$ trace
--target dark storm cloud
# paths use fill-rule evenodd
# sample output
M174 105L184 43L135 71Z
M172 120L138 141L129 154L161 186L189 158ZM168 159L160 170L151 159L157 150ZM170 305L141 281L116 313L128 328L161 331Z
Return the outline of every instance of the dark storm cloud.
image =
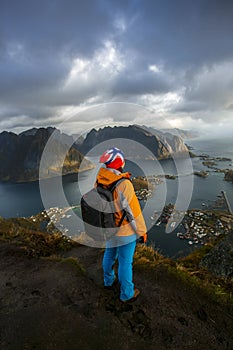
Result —
M140 65L136 65L129 70L124 70L118 75L113 84L112 93L119 96L124 95L130 95L153 94L158 94L165 93L169 91L175 87L173 83L171 78L162 73L155 73L149 70L149 67L140 67Z
M173 112L187 113L192 112L197 112L205 110L207 107L208 109L208 104L204 103L205 102L186 101L185 102L178 104L173 110Z
M40 119L45 124L46 117L50 118L60 106L86 104L91 99L106 101L121 99L137 102L144 95L161 96L170 93L182 94L182 100L169 110L173 115L188 113L207 112L216 108L230 111L233 104L233 75L229 74L233 57L233 1L229 0L173 0L132 0L128 1L94 0L77 1L73 0L23 0L19 1L1 0L0 5L0 118L12 118L12 128L16 116L27 115L27 123ZM83 71L78 71L71 82L67 83L70 73L77 58L83 61L86 65ZM113 52L104 50L106 42L111 42ZM205 114L206 121L211 121L211 115ZM158 71L154 71L149 67L158 67ZM116 55L115 62L111 55Z
M86 56L92 54L94 49L98 47L100 38L108 31L112 28L111 17L104 11L100 1L92 1L54 0L50 1L44 0L39 1L31 0L14 1L10 0L2 1L1 2L1 18L3 34L7 40L24 42L29 52L31 50L32 54L37 55L41 58L45 56L53 56L56 60L56 56L59 50L65 51L72 55L78 52Z
M55 60L49 60L45 58L42 62L36 62L30 59L24 62L20 62L20 57L16 58L3 62L0 66L0 74L1 78L0 89L0 95L4 100L6 102L11 102L24 103L27 99L29 100L35 98L30 94L40 95L41 90L52 89L60 84L68 72L68 67L63 65L62 63Z
M126 42L136 49L142 56L146 56L146 60L154 59L161 60L168 65L175 67L197 65L214 62L224 59L232 59L233 51L233 26L232 22L233 6L233 2L229 0L217 1L219 0L197 0L193 1L181 0L172 1L168 0L160 0L156 1L139 2L142 6L137 19L126 37Z
M72 58L77 55L86 57L92 55L94 51L101 43L102 37L112 26L110 19L101 9L101 6L96 6L98 2L88 1L39 1L24 0L19 2L11 1L1 1L0 8L1 33L0 38L0 44L2 43L0 72L1 76L1 94L8 89L14 90L14 88L28 89L49 86L53 83L55 87L59 80L64 79L69 69Z

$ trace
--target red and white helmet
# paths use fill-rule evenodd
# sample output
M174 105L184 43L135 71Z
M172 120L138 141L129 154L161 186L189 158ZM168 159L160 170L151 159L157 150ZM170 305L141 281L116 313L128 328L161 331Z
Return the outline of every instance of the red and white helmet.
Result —
M112 168L116 169L123 168L125 164L124 156L123 152L119 149L115 147L112 148L107 150L102 154L102 155L99 160L100 163L104 163L105 164L107 168Z

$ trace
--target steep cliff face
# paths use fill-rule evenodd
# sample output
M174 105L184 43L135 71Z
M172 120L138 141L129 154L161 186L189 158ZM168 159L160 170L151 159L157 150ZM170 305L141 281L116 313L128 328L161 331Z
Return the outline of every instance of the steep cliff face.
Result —
M201 262L201 266L206 268L214 274L218 276L226 277L229 278L233 278L233 232L231 232L223 239L206 255L204 257Z
M0 181L7 181L20 182L27 181L33 181L38 180L41 157L47 142L54 130L53 128L44 128L36 129L34 128L19 135L13 134L15 133L4 132L0 134ZM62 170L63 174L74 173L79 171L79 167L82 161L82 166L83 170L93 167L92 164L82 156L76 148L71 147L67 153L64 141L65 135L56 130L52 139L51 148L52 150L46 160L46 165L42 174L42 177L49 177L54 176ZM66 134L67 140L70 137Z
M182 155L187 154L188 150L182 139L180 137L167 133L163 133L159 131L152 131L152 129L135 125L133 125L126 127L121 126L119 127L107 127L98 130L92 129L87 135L83 143L79 147L80 151L85 155L88 151L92 155L97 155L108 147L116 146L122 149L127 157L147 157L150 153L159 160L169 158L173 155Z
M6 169L11 169L13 165L14 159L14 155L16 154L18 147L18 140L19 142L17 135L11 132L7 132L5 131L0 134L0 165L1 163L0 170L0 178L5 175L6 177L7 173Z

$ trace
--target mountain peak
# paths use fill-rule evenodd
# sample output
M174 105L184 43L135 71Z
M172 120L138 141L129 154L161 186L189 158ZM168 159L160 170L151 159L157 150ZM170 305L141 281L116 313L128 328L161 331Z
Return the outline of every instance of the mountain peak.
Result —
M84 171L93 167L93 165L89 161L85 159L73 144L73 139L72 137L62 133L55 128L49 127L47 128L33 128L18 135L12 133L4 132L0 134L0 181L6 181L21 182L34 181L39 179L39 171L42 154L46 144L51 135L53 134L51 145L52 149L51 154L48 155L47 163L46 167L43 171L42 176L46 178L55 176L61 173L61 168L63 174L76 173L79 171L79 167L82 161L82 167ZM69 146L67 152L67 145Z
M135 125L125 126L105 127L98 130L92 129L87 135L83 142L78 149L84 154L90 151L92 155L96 155L102 153L106 148L117 147L123 150L126 157L148 157L148 152L158 159L164 159L172 157L174 155L187 155L188 150L182 139L180 137L170 134L164 134L163 132L143 126Z

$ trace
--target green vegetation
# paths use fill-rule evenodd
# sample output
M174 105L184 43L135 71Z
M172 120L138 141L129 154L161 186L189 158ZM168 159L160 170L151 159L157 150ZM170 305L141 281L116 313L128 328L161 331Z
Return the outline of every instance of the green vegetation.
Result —
M214 161L203 161L202 163L203 165L208 167L212 167L218 164Z
M149 185L147 179L142 178L144 177L138 176L137 178L133 178L132 181L135 191L138 191L142 189L148 189L149 187Z
M64 258L60 256L56 255L49 255L51 256L41 257L41 259L49 261L61 263L61 264L66 265L70 268L79 273L86 274L86 270L85 269L79 260L79 259L71 257L68 257Z
M166 258L160 254L152 247L148 247L144 245L138 245L135 252L134 259L134 265L135 267L140 269L140 268L144 269L145 268L153 268L157 266L158 265L163 264L172 265L176 263L171 260L172 259Z
M225 237L226 236L222 234L220 235L209 240L210 241L200 248L195 250L187 256L176 261L179 263L185 268L193 270L198 269L202 259L217 243Z
M185 268L193 270L194 269L198 268L202 258L212 249L213 245L210 243L208 243L208 244L199 249L194 250L193 252L186 257L184 258L179 259L178 262Z
M220 238L211 242L207 245L195 251L186 257L175 261L165 257L158 253L153 248L142 245L137 246L134 259L134 268L137 270L154 270L162 268L163 270L164 278L173 278L177 280L178 285L185 285L191 289L194 289L214 300L226 304L233 304L233 297L232 293L233 287L233 280L214 276L204 268L200 268L200 263L203 256L207 254Z
M202 171L195 171L193 174L200 177L205 178L209 175L208 172Z
M71 257L67 257L69 258L65 258L61 259L61 261L64 265L65 264L73 269L78 272L82 272L84 275L86 272L86 270L85 269L79 261L78 259Z
M228 181L233 182L233 170L229 170L225 172L225 175L224 180Z
M201 248L196 250L187 256L178 260L177 261L177 269L184 273L183 277L187 276L191 276L196 285L198 285L203 288L215 298L221 298L221 300L225 302L229 302L233 304L233 296L232 292L233 288L233 278L229 279L222 277L218 277L214 275L205 268L200 266L201 261L204 256L222 239L226 235L221 235L211 240L206 245Z
M233 302L233 297L232 293L233 287L233 280L229 279L216 277L204 268L200 266L201 259L208 253L222 237L218 237L201 248L196 250L188 256L175 261L169 258L164 257L152 247L148 247L144 245L138 245L136 249L134 260L134 269L140 272L153 273L160 270L168 281L171 277L176 280L178 285L187 286L192 289L193 288L216 301L231 305ZM79 246L77 243L57 232L49 233L40 231L40 222L29 218L24 218L4 219L0 217L0 241L12 243L19 247L22 255L44 258L59 262L73 268L79 272L85 273L84 267L80 263L78 259L72 257L64 258L59 257L59 252L69 250L75 246Z
M190 289L197 291L199 295L201 293L216 302L226 305L226 304L233 308L233 297L232 292L233 282L229 280L227 281L226 279L213 276L205 270L199 268L197 271L189 269L185 269L182 264L178 264L175 268L173 267L168 267L168 273L173 276L180 281L180 285L186 286Z
M71 249L76 243L72 241L58 232L50 233L50 234L40 231L40 226L39 222L35 222L29 218L15 218L11 219L0 219L0 241L10 241L21 247L25 254L32 256L48 256L58 251L65 251Z

